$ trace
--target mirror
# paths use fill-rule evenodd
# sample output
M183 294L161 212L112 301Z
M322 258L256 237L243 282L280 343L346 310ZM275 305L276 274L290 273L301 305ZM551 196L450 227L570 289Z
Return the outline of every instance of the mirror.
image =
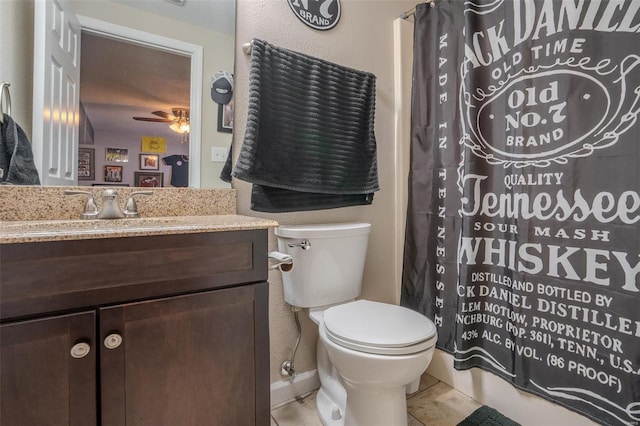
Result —
M68 0L68 4L79 18L82 29L82 44L86 42L91 54L80 58L80 83L79 150L77 158L79 165L79 185L128 185L137 186L156 185L159 173L164 174L164 186L171 186L171 175L175 174L176 164L188 158L190 172L189 187L228 188L230 184L220 181L219 175L223 165L219 153L230 148L232 122L220 127L219 114L224 108L213 102L210 95L211 79L215 73L222 70L233 74L235 42L235 0L110 0L106 1ZM123 90L105 89L109 96L95 97L95 82L116 80L116 75L127 84ZM190 120L190 133L177 133L169 128L178 117L186 118L187 113ZM148 92L140 91L141 81L150 82L158 89ZM201 57L195 60L189 51L190 46L201 47ZM92 67L101 69L102 75L93 78L87 74ZM133 117L165 119L165 122L133 120ZM141 42L134 36L141 33L150 36ZM136 66L132 62L137 57L146 60ZM140 77L140 69L149 69L148 75ZM180 157L177 162L162 160L169 157ZM37 137L34 112L33 138ZM104 24L111 28L106 32L99 27ZM33 87L35 99L38 85L36 80ZM164 139L166 146L155 146ZM128 54L130 58L112 55ZM218 154L213 162L214 150ZM147 94L135 97L138 92ZM116 33L123 28L124 34ZM82 67L86 61L87 71ZM124 49L129 44L133 49Z

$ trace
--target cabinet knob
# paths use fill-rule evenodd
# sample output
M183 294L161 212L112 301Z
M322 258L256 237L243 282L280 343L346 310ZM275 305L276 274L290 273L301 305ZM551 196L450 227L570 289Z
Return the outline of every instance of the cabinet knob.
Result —
M78 342L71 348L70 353L72 357L78 359L83 358L89 354L91 349L90 345L86 342Z
M114 349L118 348L121 344L123 340L122 336L120 334L116 333L112 333L107 336L104 341L104 344L107 349Z

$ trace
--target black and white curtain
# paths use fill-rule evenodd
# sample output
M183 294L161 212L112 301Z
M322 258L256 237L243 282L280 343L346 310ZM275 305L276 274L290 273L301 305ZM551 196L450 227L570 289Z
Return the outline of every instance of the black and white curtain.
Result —
M479 367L493 372L517 387L556 402L604 424L640 425L640 126L640 1L582 0L437 0L434 7L422 3L416 8L415 23L410 190L401 303L432 317L439 330L438 347L454 355L456 369Z

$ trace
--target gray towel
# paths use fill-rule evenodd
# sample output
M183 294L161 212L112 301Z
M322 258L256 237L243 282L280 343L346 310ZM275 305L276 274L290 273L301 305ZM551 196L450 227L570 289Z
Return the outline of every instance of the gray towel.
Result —
M39 185L40 181L34 161L31 144L23 129L7 114L3 114L3 119L0 129L0 183L6 184L25 185Z
M248 117L245 135L238 160L233 169L233 176L254 184L251 209L272 212L324 209L354 205L371 204L374 192L379 190L377 172L376 143L374 131L375 99L375 75L341 66L272 45L260 40L254 40L252 46Z

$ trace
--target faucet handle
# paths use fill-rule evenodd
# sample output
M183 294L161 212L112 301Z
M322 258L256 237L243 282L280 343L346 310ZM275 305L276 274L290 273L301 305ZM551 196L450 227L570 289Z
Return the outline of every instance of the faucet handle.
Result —
M81 215L81 219L89 219L96 218L99 212L92 193L88 191L74 190L65 190L64 193L66 195L82 195L88 197L84 207L84 211Z
M127 218L136 218L140 217L140 213L138 211L136 202L134 197L138 195L151 195L154 193L151 191L137 191L130 193L129 197L127 201L123 212Z

